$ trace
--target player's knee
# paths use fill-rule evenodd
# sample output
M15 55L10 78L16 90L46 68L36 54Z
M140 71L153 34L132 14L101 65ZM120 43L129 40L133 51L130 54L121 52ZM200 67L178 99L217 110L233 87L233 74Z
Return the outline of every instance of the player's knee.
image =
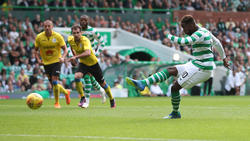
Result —
M174 86L171 87L171 92L176 92L180 90L178 87Z
M103 83L103 88L106 89L107 89L109 85L106 83L104 85Z
M174 82L173 86L171 88L171 92L175 92L179 91L182 87L179 85L177 81L175 82Z
M167 68L167 69L170 75L172 75L177 76L178 72L176 68L177 67L171 67Z
M99 81L97 80L101 87L105 89L109 86L108 85L105 81L106 80Z
M96 80L99 84L100 85L103 87L107 84L106 83L104 79L104 78L100 79L96 79Z

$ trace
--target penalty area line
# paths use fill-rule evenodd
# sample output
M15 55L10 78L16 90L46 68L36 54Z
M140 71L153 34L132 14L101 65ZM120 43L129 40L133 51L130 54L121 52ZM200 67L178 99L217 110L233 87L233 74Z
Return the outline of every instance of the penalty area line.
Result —
M201 140L193 139L195 140L187 139L171 139L155 138L144 138L128 137L114 137L98 136L72 136L56 135L40 135L24 134L0 134L0 136L11 137L40 137L57 138L74 138L91 139L97 139L114 140L126 140L143 141L215 141L213 140Z

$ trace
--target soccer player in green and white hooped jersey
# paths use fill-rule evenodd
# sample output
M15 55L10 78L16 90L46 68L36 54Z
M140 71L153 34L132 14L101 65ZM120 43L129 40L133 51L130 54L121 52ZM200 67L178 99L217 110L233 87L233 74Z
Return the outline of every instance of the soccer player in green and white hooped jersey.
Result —
M82 28L83 33L82 35L87 37L90 40L93 50L95 50L95 55L98 56L102 51L105 45L105 44L102 37L101 36L94 28L88 25L88 19L89 19L87 15L82 15L80 18L80 24ZM86 109L89 105L89 98L90 94L89 94L91 90L92 86L93 85L96 89L101 91L102 99L102 103L105 103L106 99L105 93L104 89L100 86L93 76L92 76L89 74L84 76L85 86L84 90L86 97L86 103L83 105ZM95 44L95 41L97 41L97 44Z
M185 64L167 68L160 72L158 72L143 80L135 80L128 77L126 79L127 83L135 87L140 90L142 90L148 85L152 84L156 82L163 82L171 76L178 76L178 79L174 83L171 89L171 101L173 108L172 112L167 116L162 118L167 119L174 119L181 118L181 115L179 111L180 97L179 91L182 87L188 89L199 83L203 82L210 78L210 76L215 65L214 62L214 56L212 51L212 47L215 47L218 52L223 59L224 66L230 69L229 64L227 59L223 48L219 40L210 33L207 29L199 27L195 22L194 18L190 15L186 15L182 17L181 24L185 34L189 35L184 38L175 36L170 34L166 34L166 37L170 39L173 42L182 45L192 45L193 49L193 56L195 56L195 59Z

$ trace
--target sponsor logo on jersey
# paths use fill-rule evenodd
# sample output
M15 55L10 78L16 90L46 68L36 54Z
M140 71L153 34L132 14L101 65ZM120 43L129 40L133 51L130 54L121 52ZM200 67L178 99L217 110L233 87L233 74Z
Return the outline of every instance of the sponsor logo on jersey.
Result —
M50 56L53 55L53 50L47 50L46 53L46 55Z
M52 41L54 44L56 42L56 38L53 38Z

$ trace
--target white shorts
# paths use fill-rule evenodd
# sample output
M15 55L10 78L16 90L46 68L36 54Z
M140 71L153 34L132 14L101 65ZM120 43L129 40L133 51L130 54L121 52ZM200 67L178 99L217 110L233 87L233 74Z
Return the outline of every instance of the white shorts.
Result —
M212 71L213 70L203 70L199 68L192 64L192 62L188 62L188 63L180 65L176 65L175 67L177 68L178 73L178 77L177 81L181 87L187 89L191 88L197 84L198 84L207 80L210 78Z

